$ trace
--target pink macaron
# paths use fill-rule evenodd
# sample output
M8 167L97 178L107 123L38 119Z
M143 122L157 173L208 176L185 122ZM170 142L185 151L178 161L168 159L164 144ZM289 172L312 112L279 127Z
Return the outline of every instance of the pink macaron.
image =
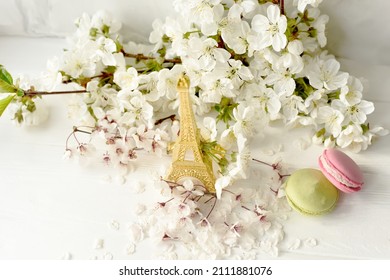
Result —
M344 153L336 149L325 149L319 159L319 165L322 172L329 181L335 186L342 191L346 193L351 193L356 192L360 190L363 184L363 175L361 170L357 164L348 156Z

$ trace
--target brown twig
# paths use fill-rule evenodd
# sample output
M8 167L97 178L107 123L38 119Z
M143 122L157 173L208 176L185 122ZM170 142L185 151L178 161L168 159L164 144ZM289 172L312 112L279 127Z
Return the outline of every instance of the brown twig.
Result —
M169 120L174 121L176 119L176 115L174 114L171 115L167 117L163 118L162 118L156 121L155 124L155 125L159 125L160 124L166 120L171 119Z
M85 93L88 91L84 90L66 91L54 91L50 92L44 91L35 91L27 90L29 91L25 91L25 95L28 96L44 95L55 95L70 94L74 94Z
M267 163L263 161L253 158L252 159L253 161L266 165L273 168L274 169L276 169L274 165L272 164Z
M173 196L172 198L164 202L160 202L158 203L161 207L165 207L165 205L174 199Z
M207 221L209 217L213 211L216 205L217 200L215 196L214 196L209 200L207 201L209 201L213 198L214 198L214 202L207 216L206 217Z
M123 55L126 57L130 58L134 58L137 60L153 60L157 59L156 57L148 56L141 54L134 54L126 53L126 52L122 50ZM181 59L179 58L170 59L164 58L164 63L169 63L178 64L182 63Z
M77 132L78 132L91 135L93 133L88 131L78 129L77 127L75 130L74 128L74 133Z
M270 164L266 162L253 158L252 159L253 161L263 164L270 167L277 172L277 173L279 177L279 181L281 181L286 177L290 176L292 174L281 174L279 170L280 168L279 164Z
M281 14L284 15L285 15L285 11L284 0L280 0L279 2Z

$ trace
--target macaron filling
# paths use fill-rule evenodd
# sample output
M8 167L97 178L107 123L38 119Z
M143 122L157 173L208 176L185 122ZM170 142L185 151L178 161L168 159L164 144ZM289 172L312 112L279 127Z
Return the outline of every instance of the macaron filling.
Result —
M361 188L362 184L362 183L353 182L333 166L326 159L322 154L319 159L322 166L327 173L340 183L344 185L345 187L354 189L359 188Z

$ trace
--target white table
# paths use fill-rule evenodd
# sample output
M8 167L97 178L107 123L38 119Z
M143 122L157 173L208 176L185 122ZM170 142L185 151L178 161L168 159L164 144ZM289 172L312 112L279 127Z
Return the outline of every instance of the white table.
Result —
M3 116L0 121L0 259L59 259L63 258L82 259L125 259L129 258L142 259L153 258L153 250L159 250L146 241L141 244L134 255L126 255L128 239L127 226L134 220L133 205L138 200L148 200L153 194L153 189L147 189L145 193L135 194L129 186L136 179L144 178L147 168L159 168L169 162L168 158L160 160L149 160L140 164L134 174L130 174L126 184L122 185L114 181L110 183L104 182L101 177L108 172L103 166L82 167L75 163L62 160L66 138L71 131L73 123L67 119L64 97L53 96L46 99L51 111L50 120L40 127L19 128L12 125L9 119ZM366 151L350 155L360 164L367 182L361 192L350 195L342 195L337 207L331 214L320 217L306 217L292 211L284 225L285 235L278 258L287 259L390 259L390 153L389 136L380 139ZM6 66L11 73L38 73L44 69L46 60L54 55L60 55L66 40L51 38L32 39L13 37L0 37L0 63ZM365 91L365 98L375 102L376 110L370 117L371 123L390 128L389 110L390 106L390 67L363 64L358 62L340 59L343 69L358 77L364 77L369 84ZM253 155L269 161L274 158L262 156L260 151L275 143L283 143L283 150L278 156L283 157L283 162L292 168L317 167L317 158L323 148L314 145L303 151L290 143L302 137L295 131L288 132L290 144L283 142L282 131L277 131L261 140L254 141ZM296 250L287 250L288 246L297 239L314 238L319 244L314 247L302 246ZM104 247L98 250L94 248L96 239L104 239ZM119 229L114 229L109 225L113 221L118 221Z

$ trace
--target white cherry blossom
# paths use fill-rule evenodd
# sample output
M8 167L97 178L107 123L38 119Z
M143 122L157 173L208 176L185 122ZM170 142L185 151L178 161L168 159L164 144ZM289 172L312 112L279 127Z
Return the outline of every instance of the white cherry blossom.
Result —
M242 83L237 80L239 79L242 81L249 81L253 79L254 77L249 68L243 65L242 61L238 60L231 59L228 61L229 69L227 73L227 77L233 80L234 83L238 86L242 85L240 84Z
M209 23L213 21L213 7L217 5L222 1L220 0L187 0L182 4L181 8L189 11L188 16L194 21L192 22L203 23Z
M220 144L224 149L229 150L233 147L235 142L236 144L236 137L233 130L233 126L229 128L225 129L221 134L219 141Z
M215 141L218 134L216 121L215 118L209 117L205 117L203 121L203 126L201 126L201 134L204 139L208 141Z
M241 17L241 15L244 17L248 17L250 13L254 12L256 10L257 6L256 0L236 0L229 10L229 16L237 19Z
M321 15L314 21L313 26L316 30L316 36L320 47L325 47L327 43L327 40L325 32L326 24L328 23L329 19L330 18L326 15Z
M158 72L158 76L157 89L159 93L163 96L164 96L170 100L174 100L178 98L178 94L176 89L179 78L183 73L183 69L184 70L182 66L177 66L177 65L170 70L166 69L162 69L162 70Z
M348 73L339 72L340 67L340 63L334 59L329 59L325 61L320 61L311 65L310 70L308 74L309 80L311 85L317 89L321 89L324 88L328 90L335 90L342 87L346 85L349 75Z
M16 118L13 119L14 124L18 125L35 126L40 125L48 119L49 115L49 111L46 104L44 100L40 99L36 99L34 103L35 103L35 108L32 112L28 105L25 105L21 103L12 103L9 105L8 112L11 116L18 116L22 119L22 123Z
M232 49L236 54L244 54L247 50L249 44L248 41L248 37L250 33L250 28L249 24L245 21L239 21L235 22L231 22L227 24L224 28L222 28L221 36L228 47Z
M272 45L273 49L278 52L284 48L287 43L287 39L284 33L287 28L287 20L285 16L280 14L280 9L275 5L270 5L267 9L267 18L263 15L259 14L254 16L252 20L252 29L257 33L255 36L251 36L249 40L255 50L261 50L267 47Z
M354 105L360 102L362 98L363 86L360 80L352 76L349 76L347 84L341 88L340 95L340 100L349 105Z
M91 23L92 27L102 30L105 28L108 28L107 32L109 33L107 35L115 37L116 33L120 30L122 24L120 22L113 18L113 16L108 12L104 10L98 10L93 16L91 20Z
M362 133L363 132L361 127L362 126L354 124L350 124L352 125L349 125L344 129L342 131L336 141L336 142L339 147L344 148L351 147L351 143L355 143L353 150L357 153L357 147L356 143L360 143L360 144L365 141L364 140Z
M339 100L334 100L332 103L332 107L337 108L345 117L345 119L347 123L352 122L358 124L363 124L367 119L367 115L371 114L374 110L375 109L373 103L365 100L363 100L359 103L351 106L347 105L341 101Z
M138 90L142 93L145 98L146 101L151 102L157 102L161 97L160 93L157 88L158 77L158 73L157 72L153 72L147 75L140 75L138 76L139 80Z
M318 115L318 109L322 107L327 105L327 103L328 99L326 94L326 90L322 89L323 90L317 90L313 92L305 99L305 103L304 103L307 109L310 113L310 116L315 119Z
M133 90L137 88L139 84L138 77L138 72L135 68L131 67L126 70L119 70L115 72L114 77L114 82L123 89Z
M102 63L105 65L110 66L115 66L116 64L116 60L113 53L117 51L117 47L115 43L112 39L101 37L97 40L97 43L99 47L97 51L97 53L100 57L102 59Z
M233 110L233 115L236 121L235 125L233 127L234 132L236 136L241 134L247 137L253 136L255 130L256 112L253 106L246 106L246 105L242 103L237 106L238 107Z
M152 130L146 129L148 128L144 125L140 125L136 130L134 134L130 133L133 137L138 148L142 148L148 151L150 151L152 146L154 136L154 132Z
M152 26L153 29L149 35L149 42L153 44L157 44L158 50L162 45L162 39L165 33L163 21L159 18L158 18L153 21Z
M306 8L307 5L310 5L314 7L316 7L324 0L294 0L294 5L297 5L298 9L302 14Z
M261 87L257 85L253 84L252 84L247 87L248 95L250 92L253 96L254 102L258 102L259 104L261 109L266 112L270 115L270 119L272 120L277 118L280 110L281 108L281 104L280 100L278 96L272 88L265 87Z
M201 99L206 102L215 103L220 103L222 96L229 97L236 97L236 91L231 79L226 78L221 75L215 75L209 74L211 75L206 75L202 77L202 81L200 87L202 90L201 95Z
M224 63L231 57L230 53L226 50L218 47L218 43L214 39L210 38L200 38L194 37L189 40L189 55L198 60L201 68L207 71L213 69L217 62Z
M304 104L304 103L303 99L299 96L293 95L291 96L283 95L281 96L281 100L282 106L281 111L286 120L288 124L294 124L296 120L297 121L299 117L298 114L302 112L307 114L307 110Z
M238 179L246 178L246 171L250 162L251 158L249 149L247 145L247 140L242 134L238 134L237 136L238 154L239 155L234 165L233 164L234 168L229 171L229 175L233 178Z
M96 46L95 42L90 41L80 45L76 50L70 50L65 52L63 58L63 65L62 69L72 77L74 78L78 78L81 76L88 77L92 77L96 72L96 61L98 60L96 50Z
M190 57L183 57L182 59L186 74L187 74L191 81L191 85L194 86L198 86L200 83L202 78L209 76L204 75L204 71L202 70L200 65L198 62L198 60Z
M382 127L377 126L373 126L375 127L371 128L366 132L365 136L367 137L367 141L364 142L366 146L361 150L365 150L366 149L368 145L372 144L372 140L378 137L385 136L389 134L389 130Z
M319 108L318 112L317 121L320 124L324 124L326 130L334 136L332 137L337 137L340 133L342 129L342 124L344 119L344 115L339 111L329 106L324 106Z
M192 28L188 20L179 18L179 19L167 17L164 26L165 35L169 37L172 42L172 46L167 51L167 57L173 57L177 55L186 56L188 49L188 39L185 38L185 33L189 32L191 38L191 33L197 30L197 29ZM155 51L158 51L162 46L157 47L156 45Z
M220 199L222 195L222 190L230 185L232 180L231 177L227 176L222 176L217 179L215 185L217 198L219 198Z
M285 67L282 63L276 63L273 67L273 72L268 75L265 79L265 82L269 85L273 85L273 87L276 93L281 96L281 95L285 95L289 96L292 95L296 87L295 81L289 67Z
M224 28L222 27L227 24L227 20L224 16L225 9L224 9L223 5L217 5L213 7L213 20L211 21L204 22L201 26L201 30L204 35L208 36L212 36L217 34L219 29L220 29Z

